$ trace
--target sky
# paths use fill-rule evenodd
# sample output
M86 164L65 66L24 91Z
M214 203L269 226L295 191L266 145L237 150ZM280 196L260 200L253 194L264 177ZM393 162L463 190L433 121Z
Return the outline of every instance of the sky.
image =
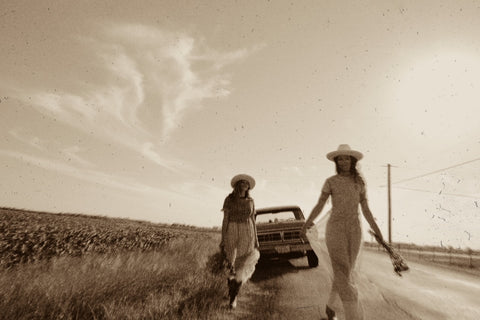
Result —
M480 249L480 4L476 1L91 1L40 1L0 0L0 177L0 206L41 211L88 214L209 227L221 225L223 199L231 192L230 179L238 173L252 174L257 183L251 193L257 208L281 205L299 205L307 217L317 201L325 179L335 174L334 165L324 156L344 143L365 154L358 167L366 181L370 208L385 237L388 233L388 163L391 167L392 241Z

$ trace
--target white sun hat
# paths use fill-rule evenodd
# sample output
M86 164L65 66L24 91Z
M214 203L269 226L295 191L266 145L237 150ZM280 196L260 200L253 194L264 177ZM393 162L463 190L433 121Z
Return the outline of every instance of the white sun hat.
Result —
M327 159L334 161L334 158L341 155L346 155L356 157L357 161L362 159L364 155L360 152L355 150L352 150L348 144L340 144L337 149L336 151L331 152L326 155Z
M249 175L245 174L239 174L235 176L234 176L231 181L231 186L234 187L237 182L241 180L245 180L248 181L251 190L252 189L253 189L255 185L255 181L254 178Z

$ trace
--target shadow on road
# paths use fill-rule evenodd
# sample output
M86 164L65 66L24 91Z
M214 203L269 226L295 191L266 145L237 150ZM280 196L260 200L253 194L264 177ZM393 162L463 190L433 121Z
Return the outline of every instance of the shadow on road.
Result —
M277 260L274 259L270 260L260 260L256 267L255 271L251 279L252 282L259 282L282 276L283 275L289 273L296 273L302 270L309 269L307 262L303 263L303 259L288 260L286 259L279 259Z

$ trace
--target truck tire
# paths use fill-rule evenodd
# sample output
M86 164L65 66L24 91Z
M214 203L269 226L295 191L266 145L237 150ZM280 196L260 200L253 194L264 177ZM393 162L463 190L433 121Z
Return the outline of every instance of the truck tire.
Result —
M317 267L319 262L317 256L313 250L309 250L308 252L307 250L307 258L309 267Z

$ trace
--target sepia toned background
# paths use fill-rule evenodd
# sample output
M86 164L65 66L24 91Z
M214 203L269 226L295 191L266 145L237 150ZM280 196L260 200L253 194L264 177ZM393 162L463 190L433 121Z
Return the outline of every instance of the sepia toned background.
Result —
M239 172L254 175L258 184L252 192L257 207L290 204L300 205L307 216L315 204L325 179L334 174L334 165L324 157L344 142L365 154L359 166L367 182L370 207L385 235L388 227L387 164L392 164L392 239L396 241L480 249L480 5L473 1L102 1L0 1L0 155L0 206L46 211L80 213L203 226L220 226L222 201L230 191L230 178Z

